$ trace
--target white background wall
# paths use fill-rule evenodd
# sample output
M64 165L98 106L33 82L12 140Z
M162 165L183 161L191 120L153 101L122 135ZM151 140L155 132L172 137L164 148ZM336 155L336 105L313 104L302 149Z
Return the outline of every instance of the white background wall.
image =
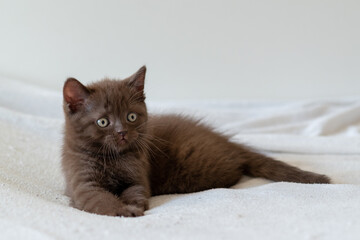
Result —
M127 1L73 0L0 0L0 75L46 86L60 91L65 78L72 76L86 83L106 76L123 78L131 74L144 64L148 66L147 93L149 99L204 99L208 98L253 99L295 99L357 95L360 89L360 1L356 0L296 0L292 1L262 0L235 1L213 0L131 0Z

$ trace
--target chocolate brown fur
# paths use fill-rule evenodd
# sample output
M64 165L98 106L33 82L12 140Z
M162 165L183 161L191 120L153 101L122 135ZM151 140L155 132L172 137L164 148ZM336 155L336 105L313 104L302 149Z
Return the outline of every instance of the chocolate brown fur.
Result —
M265 178L275 181L283 181L303 183L330 183L327 176L301 170L297 168L255 152L242 145L229 141L228 137L215 132L207 126L190 118L178 115L168 115L148 116L143 90L146 68L142 67L139 71L132 76L122 81L105 79L85 87L75 79L71 78L67 80L64 86L64 98L65 128L62 165L66 180L66 193L71 198L73 206L79 209L94 213L113 216L141 216L148 207L148 198L152 195L175 193L186 193L221 187L229 187L237 183L243 174ZM108 119L110 124L103 128L97 124L97 120L102 118ZM138 118L133 122L127 119L129 113L136 113Z

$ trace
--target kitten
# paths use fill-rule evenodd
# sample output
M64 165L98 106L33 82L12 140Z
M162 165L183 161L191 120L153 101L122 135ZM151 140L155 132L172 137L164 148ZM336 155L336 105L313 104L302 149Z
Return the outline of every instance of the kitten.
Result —
M243 174L265 178L275 181L283 181L303 183L329 183L330 179L327 176L301 170L253 151L238 143L230 142L227 137L215 132L207 126L190 118L178 115L170 115L148 116L145 100L144 85L146 70L145 65L133 75L121 81L107 79L85 86L75 79L70 77L65 83L63 88L65 121L65 127L62 160L63 171L66 179L66 193L71 198L73 207L93 213L114 216L141 216L148 207L148 200L151 195L194 192L214 188L229 187L237 183Z

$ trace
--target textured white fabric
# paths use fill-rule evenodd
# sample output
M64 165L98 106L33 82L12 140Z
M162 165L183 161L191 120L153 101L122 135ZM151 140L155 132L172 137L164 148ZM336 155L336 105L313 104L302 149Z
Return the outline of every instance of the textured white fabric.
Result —
M266 239L359 239L360 232L360 98L334 99L317 101L313 100L293 102L197 102L193 101L181 102L149 102L148 106L151 113L183 113L202 118L206 122L220 131L232 134L233 140L247 144L271 156L307 170L328 174L334 182L330 185L313 185L289 183L275 183L267 180L245 177L236 185L230 189L216 189L190 194L156 196L150 199L150 208L144 217L134 218L124 218L101 216L83 212L68 206L68 198L63 194L64 182L60 165L61 134L63 122L61 93L53 92L6 79L0 79L0 239Z

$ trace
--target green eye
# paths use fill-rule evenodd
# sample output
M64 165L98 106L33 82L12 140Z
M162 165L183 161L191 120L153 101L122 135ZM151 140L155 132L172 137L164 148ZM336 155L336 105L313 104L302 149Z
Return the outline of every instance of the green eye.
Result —
M130 122L135 122L137 118L137 114L135 113L129 113L127 116L127 120Z
M104 128L108 126L109 124L109 120L105 118L101 118L97 120L97 125L102 128Z

